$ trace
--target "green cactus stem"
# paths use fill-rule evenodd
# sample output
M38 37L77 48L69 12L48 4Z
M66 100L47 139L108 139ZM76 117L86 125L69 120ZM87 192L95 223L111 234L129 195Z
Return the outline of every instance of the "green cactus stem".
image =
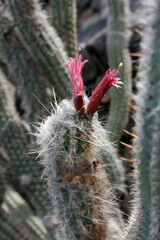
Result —
M153 144L157 139L156 135L158 134L158 125L155 125L157 117L153 112L156 110L159 104L159 83L160 85L159 77L156 77L156 72L159 73L159 66L157 62L157 58L159 55L157 48L153 49L153 46L159 44L158 35L159 37L159 26L156 19L157 17L158 2L156 0L151 2L149 1L142 1L142 6L141 13L143 17L142 22L144 24L144 28L143 32L144 36L142 40L141 47L142 56L140 60L140 70L138 73L138 85L137 83L138 92L135 98L137 111L135 114L136 123L135 132L138 136L138 138L134 140L134 145L139 149L135 151L135 157L138 161L136 176L137 180L137 193L139 198L139 206L133 205L133 214L137 207L137 216L131 215L131 221L129 225L129 230L124 239L138 239L143 240L158 239L158 231L159 225L155 226L158 216L160 216L158 210L155 216L156 205L158 209L159 203L159 187L154 183L159 180L156 176L154 171L158 171L159 166L157 157L158 149Z
M47 232L44 226L42 221L39 217L35 216L33 212L29 207L22 197L15 191L10 187L7 187L4 202L2 206L2 208L3 214L10 215L9 219L16 218L13 222L14 224L21 233L25 237L29 239L35 239L46 240L47 238Z
M117 88L112 89L111 96L111 102L109 116L107 124L107 131L111 132L110 137L111 141L116 142L120 139L124 128L125 128L128 121L129 105L130 100L131 96L131 61L127 47L128 47L128 43L129 37L128 33L129 13L128 1L120 0L119 1L113 0L108 0L109 18L109 29L107 33L107 50L110 68L118 67L119 63L123 61L124 65L120 73L122 81L124 82L124 86L121 92Z
M7 80L3 74L1 74L0 85L0 113L1 129L0 136L1 148L4 149L10 160L8 167L12 169L12 178L7 180L12 184L20 187L21 189L26 195L29 202L36 211L37 214L43 218L45 224L49 230L51 224L52 227L51 232L55 229L54 228L53 224L45 220L44 217L50 211L51 203L47 196L47 191L44 183L40 177L41 173L38 164L34 159L34 156L31 157L27 154L30 150L28 145L33 143L33 140L27 136L27 132L21 122L15 108L14 104L15 92L14 88ZM55 239L53 233L51 239Z
M77 30L76 26L77 22L76 9L76 1L74 0L69 1L65 0L51 0L52 17L52 21L53 25L56 29L59 35L62 39L65 45L65 47L68 53L68 56L73 57L75 57L77 53Z
M151 174L150 172L151 186L151 211L151 216L150 235L150 239L152 240L156 239L160 239L160 199L160 174L159 176L160 168L160 120L159 122L160 116L160 110L158 110L158 112L156 114L154 123L155 125L153 129L154 133L153 132L152 145L153 143L152 148L151 159L150 168ZM158 92L157 98L159 97L158 88L157 89L157 94Z
M157 18L156 25L154 25L155 31L154 52L152 55L151 63L152 67L149 77L151 85L151 87L149 91L150 93L150 98L148 101L147 106L150 110L149 115L149 119L150 121L153 117L153 122L154 123L150 122L150 129L148 130L152 131L152 148L151 153L150 170L150 174L151 196L151 216L150 235L150 239L152 240L156 239L160 239L160 173L159 175L160 169L160 96L159 91L160 87L159 68L159 62L156 60L160 58L159 57L160 41L159 42L160 34L159 23L160 19L160 15L158 11L157 12ZM158 4L158 8L160 5L160 1L158 0L157 2Z
M153 1L152 4L154 11L150 8L149 10L152 14L152 20L150 17L150 22L146 27L146 32L144 31L145 36L142 42L142 54L145 55L141 58L140 65L140 69L144 69L138 75L139 79L139 83L138 87L139 94L136 99L136 104L140 106L139 114L136 118L139 123L137 126L137 133L139 137L138 142L139 150L137 155L138 163L138 174L139 178L140 186L139 186L142 198L143 214L142 222L141 226L140 239L150 239L149 235L149 231L151 224L151 208L152 204L151 187L151 178L152 174L150 171L150 164L154 165L154 162L150 162L151 157L151 153L153 146L151 140L153 138L154 114L152 117L150 114L153 109L153 103L156 107L157 101L157 96L156 91L157 86L160 79L154 79L154 67L150 72L150 67L154 61L156 53L156 49L153 55L153 42L155 41L156 33L154 30L156 14L157 5L157 1ZM156 68L158 65L152 65ZM138 101L140 96L141 102ZM151 54L154 56L151 58ZM148 1L149 5L151 3ZM148 4L145 2L146 6ZM150 115L150 117L147 116Z
M117 235L121 230L121 216L116 205L113 195L105 166L101 158L101 152L105 152L106 156L109 151L110 142L106 139L106 133L98 120L98 115L96 112L103 96L108 89L112 86L120 88L119 84L123 84L120 79L115 77L119 74L120 67L116 72L109 69L91 96L90 100L84 95L84 88L81 75L81 71L87 60L81 63L82 57L78 52L76 59L69 59L68 67L71 75L71 80L73 92L73 101L64 100L58 105L56 104L54 111L44 122L40 123L37 134L37 142L40 146L40 153L42 157L41 163L44 168L43 177L47 178L49 187L54 204L57 208L57 218L63 222L66 239L90 239L101 240L112 239L115 228L111 223L114 218L118 218L119 222Z
M3 203L5 191L6 191L6 167L2 165L2 160L3 162L1 155L0 156L0 187L1 185L0 190L0 207L2 203Z
M110 142L109 139L109 137L106 133L106 141L104 140L108 146L109 152L103 151L100 153L104 164L105 164L108 170L108 173L110 181L113 184L112 187L115 194L121 194L123 191L123 194L126 190L125 181L125 170L124 166L122 162L117 155L117 151L116 150Z
M1 30L2 40L1 47L5 53L6 59L7 68L10 73L14 68L20 65L21 67L18 73L19 81L20 83L22 77L28 76L25 83L25 85L28 79L30 84L35 85L34 81L38 76L37 85L41 81L39 88L41 92L43 88L42 82L46 82L46 80L42 81L44 77L49 80L52 85L54 86L59 97L62 98L66 96L66 94L71 95L70 89L68 88L69 78L69 73L65 67L66 59L66 53L64 50L63 44L61 40L57 35L55 29L50 26L47 20L46 14L42 11L38 2L33 0L24 2L18 1L7 0L4 5L5 6L4 10L6 14L1 13L1 18L2 24ZM31 63L36 70L32 69L32 71L27 69L31 68ZM6 31L6 24L10 31ZM9 66L10 60L11 56L11 63ZM34 16L31 19L30 16ZM9 28L11 24L12 28ZM22 68L22 74L20 71ZM3 62L3 58L1 61ZM40 78L40 74L42 75Z
M16 95L20 102L20 107L23 112L21 117L27 121L33 120L33 111L37 115L42 115L42 110L41 106L36 106L39 105L37 99L36 100L35 95L41 102L46 103L47 97L46 91L48 86L45 78L39 73L35 64L18 39L15 34L11 29L7 35L1 39L0 46L1 51L0 56L0 64L3 70L8 78L16 88ZM32 67L30 67L31 61L32 63ZM2 21L4 19L0 19L1 23Z
M97 116L92 119L86 118L79 119L72 103L64 99L57 107L55 114L52 115L39 127L38 142L41 146L41 153L44 157L41 163L45 167L43 175L49 180L49 188L53 197L53 201L56 206L58 206L58 219L63 220L65 231L67 235L67 239L108 239L110 234L109 223L111 220L114 207L110 195L110 184L107 178L106 171L99 154L99 145L102 144L102 135L104 131L101 127L97 119ZM98 127L99 133L97 130Z
M9 240L11 239L16 240L21 239L28 240L28 238L25 238L25 235L23 239L23 235L21 234L19 229L15 226L14 227L14 223L13 219L11 220L10 220L8 215L2 212L2 209L0 209L1 213L0 214L0 229L1 239L4 240Z

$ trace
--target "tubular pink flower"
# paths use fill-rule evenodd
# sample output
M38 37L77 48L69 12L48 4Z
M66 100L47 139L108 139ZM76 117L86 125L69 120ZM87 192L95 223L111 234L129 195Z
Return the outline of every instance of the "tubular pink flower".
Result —
M119 80L122 78L116 78L116 77L119 73L119 71L122 65L123 65L122 62L119 66L119 67L115 73L115 68L112 72L110 68L106 73L104 77L98 85L94 91L91 97L87 107L87 113L91 115L93 115L97 110L99 106L104 95L108 89L112 86L114 86L118 88L120 88L122 87L117 84L122 84L124 83Z
M82 69L84 66L84 64L89 60L86 60L82 62L82 55L79 55L80 49L79 49L78 53L75 59L71 58L68 59L69 64L67 64L67 66L70 72L71 77L71 81L73 93L73 100L75 107L76 111L82 113L85 111L84 106L84 88L81 73Z

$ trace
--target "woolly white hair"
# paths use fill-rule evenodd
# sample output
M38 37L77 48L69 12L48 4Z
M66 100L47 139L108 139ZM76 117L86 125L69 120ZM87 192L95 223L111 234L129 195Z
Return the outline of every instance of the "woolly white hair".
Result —
M86 219L89 217L84 215L80 212L84 212L79 207L77 203L78 201L82 201L82 199L78 199L77 194L81 194L86 199L90 198L99 203L95 208L95 212L99 212L99 214L103 216L103 220L97 218L96 215L90 216L88 220L92 221L95 224L102 225L106 225L110 234L117 232L120 232L120 227L113 227L113 222L116 223L114 219L118 218L118 223L122 224L121 214L117 209L114 197L107 176L105 166L101 158L102 151L107 156L111 156L114 148L108 139L106 132L98 120L98 113L94 114L92 118L88 117L79 117L74 106L73 101L64 100L58 105L57 103L50 116L45 119L38 127L37 142L40 146L40 154L42 157L41 163L44 167L43 176L48 178L48 184L50 193L52 196L54 205L59 205L58 219L62 220L70 238L76 239L75 232L80 231L86 236L89 233L84 224L82 219ZM72 215L67 216L71 205L75 210L80 218L77 218L79 230L69 224L69 220ZM64 190L66 185L68 188L70 198L67 206L63 199L62 187ZM70 141L70 149L68 150L64 149L65 138L67 138L67 134L71 134ZM94 178L96 186L92 188L86 179L85 184L81 182L83 176L85 179ZM82 141L82 146L85 150L80 153L77 153L78 141ZM70 173L74 178L68 182L68 176ZM82 185L84 185L84 189L82 190ZM88 99L85 99L87 104ZM79 135L76 134L78 130Z

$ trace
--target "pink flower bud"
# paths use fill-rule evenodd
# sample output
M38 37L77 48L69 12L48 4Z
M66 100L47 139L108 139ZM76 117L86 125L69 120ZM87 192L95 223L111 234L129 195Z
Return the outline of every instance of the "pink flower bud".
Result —
M115 73L115 69L112 71L109 69L106 73L104 77L98 85L94 91L91 97L87 107L87 113L93 115L97 110L99 106L104 95L108 89L112 86L114 86L118 88L122 88L117 84L123 84L123 82L119 81L122 78L116 78L116 77L118 74L120 69L123 64L121 63L119 66L119 67Z
M73 100L75 107L76 111L80 113L84 113L85 109L84 108L84 88L81 73L82 69L84 66L84 64L89 60L86 60L82 62L82 55L79 55L80 49L80 47L77 55L75 59L72 58L68 59L69 64L67 64L67 66L70 72L71 78L72 87L73 93Z

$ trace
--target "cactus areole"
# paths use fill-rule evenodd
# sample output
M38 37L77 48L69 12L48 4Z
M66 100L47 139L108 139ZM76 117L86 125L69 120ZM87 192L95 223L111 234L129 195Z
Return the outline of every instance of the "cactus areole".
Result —
M110 68L108 70L103 78L94 91L90 99L86 110L85 107L84 92L84 88L81 74L82 68L83 68L85 63L89 61L87 60L86 60L82 62L82 57L79 53L81 49L79 48L78 54L77 55L75 59L71 58L67 59L69 63L67 65L69 69L71 77L72 88L73 92L73 100L75 108L79 115L87 113L87 114L92 115L96 112L100 104L103 97L106 92L111 86L115 86L115 87L120 88L122 87L118 85L124 83L120 81L121 77L118 78L116 77L119 73L120 69L123 65L121 62L116 72L115 73L115 68L112 72Z

